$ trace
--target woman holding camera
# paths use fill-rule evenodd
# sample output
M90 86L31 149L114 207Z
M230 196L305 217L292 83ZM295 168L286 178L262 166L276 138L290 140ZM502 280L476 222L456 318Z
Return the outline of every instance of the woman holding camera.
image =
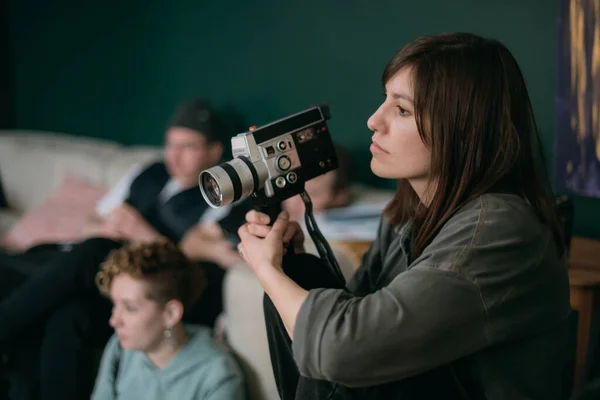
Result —
M302 253L303 234L286 213L282 213L270 228L268 216L252 211L247 216L247 224L240 228L240 252L256 274L266 294L264 303L271 357L281 399L552 399L560 397L567 321L570 308L563 239L541 156L535 121L524 78L513 56L500 42L462 33L421 37L405 46L390 61L383 72L384 101L366 123L372 132L371 169L378 176L398 181L397 193L385 210L377 237L347 287L337 281L322 261ZM282 258L286 242L293 242L294 256Z

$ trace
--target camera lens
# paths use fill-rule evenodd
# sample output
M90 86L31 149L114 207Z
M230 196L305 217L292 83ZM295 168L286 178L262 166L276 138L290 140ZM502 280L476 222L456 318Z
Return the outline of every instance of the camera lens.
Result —
M199 184L203 197L211 207L218 208L242 200L258 190L261 189L268 177L268 172L264 163L260 162L254 164L244 157L239 157L201 172L199 179Z
M202 173L201 176L201 185L208 198L208 202L217 206L221 206L223 198L221 190L218 183L214 177L208 173Z

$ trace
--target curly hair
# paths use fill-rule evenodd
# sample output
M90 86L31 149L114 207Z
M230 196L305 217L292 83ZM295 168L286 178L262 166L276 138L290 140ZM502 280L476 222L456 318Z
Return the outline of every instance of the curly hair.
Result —
M151 243L135 244L131 243L112 251L102 265L96 276L96 284L101 293L110 297L110 291L114 278L121 274L127 274L133 277L147 282L149 287L148 298L162 305L173 299L179 300L186 309L194 304L200 297L206 286L206 282L203 270L188 259L171 240L164 238Z

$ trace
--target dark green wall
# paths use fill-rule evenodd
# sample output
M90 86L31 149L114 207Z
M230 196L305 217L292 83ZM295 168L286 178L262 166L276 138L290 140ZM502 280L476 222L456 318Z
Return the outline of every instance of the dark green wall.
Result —
M332 110L331 128L335 138L352 151L359 180L374 181L368 167L370 134L365 121L381 100L380 75L384 66L393 53L406 42L423 34L457 30L474 32L500 39L513 51L526 76L544 140L544 150L551 156L555 129L555 98L558 0L515 0L493 1L472 0L388 1L326 1L308 0L301 2L256 0L152 2L135 0L103 2L102 6L85 5L79 0L11 0L13 60L17 123L19 127L52 130L117 140L126 144L138 143L157 144L161 142L164 124L175 104L183 98L199 95L209 99L218 106L237 114L243 125L261 124L299 110L314 102L328 102ZM599 201L578 199L576 233L600 237Z
M5 128L13 128L15 120L13 103L14 101L14 94L12 88L13 81L12 76L12 64L10 58L10 48L9 29L8 0L0 0L0 129Z

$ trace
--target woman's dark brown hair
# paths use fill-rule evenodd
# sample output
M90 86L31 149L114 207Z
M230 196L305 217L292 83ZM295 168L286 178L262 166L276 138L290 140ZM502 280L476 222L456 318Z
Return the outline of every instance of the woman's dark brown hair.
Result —
M455 33L422 37L406 45L390 60L383 73L383 85L402 69L409 68L413 78L415 116L419 135L431 151L431 176L437 179L437 186L431 194L431 202L426 208L406 180L399 181L397 192L385 211L394 224L402 224L412 220L415 234L412 249L415 256L421 253L452 215L469 201L485 193L500 192L517 194L530 204L540 220L552 230L560 255L564 250L561 230L549 184L535 120L525 81L516 60L505 46L497 41L463 33Z
M185 310L198 300L205 288L206 282L202 269L190 261L178 248L173 242L165 238L151 243L135 244L128 244L111 252L103 264L96 277L96 283L101 293L110 297L110 288L115 277L123 273L142 280L148 283L149 289L147 294L148 298L162 305L173 299L181 301Z

